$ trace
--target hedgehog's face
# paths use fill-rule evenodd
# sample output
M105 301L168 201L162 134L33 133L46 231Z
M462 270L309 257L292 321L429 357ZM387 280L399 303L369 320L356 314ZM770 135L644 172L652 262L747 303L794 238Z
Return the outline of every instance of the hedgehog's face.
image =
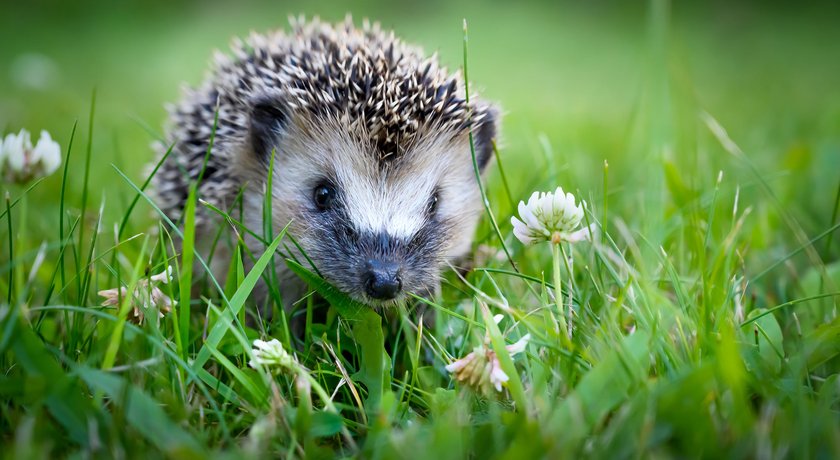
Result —
M467 133L422 133L400 157L384 160L347 134L349 128L339 126L339 122L302 123L291 120L280 133L276 128L267 135L277 138L269 143L276 147L272 208L275 224L281 226L291 221L290 231L323 276L339 288L356 299L371 305L389 304L409 294L430 295L439 285L441 272L449 262L463 256L469 251L481 208L480 195L476 180ZM494 133L493 120L489 118L484 125L476 129L478 162L482 169L487 162L491 137ZM260 141L253 141L256 150L260 148Z

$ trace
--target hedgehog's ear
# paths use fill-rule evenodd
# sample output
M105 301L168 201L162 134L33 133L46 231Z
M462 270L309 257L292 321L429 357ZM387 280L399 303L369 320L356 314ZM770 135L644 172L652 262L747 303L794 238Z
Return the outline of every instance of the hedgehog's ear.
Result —
M283 101L276 97L262 97L253 99L249 123L249 133L253 150L258 160L268 164L272 154L272 150L278 150L281 138L285 131L289 121L289 114Z
M493 105L479 106L479 112L483 115L481 119L473 130L473 139L477 164L482 173L493 156L494 146L498 128L498 111Z

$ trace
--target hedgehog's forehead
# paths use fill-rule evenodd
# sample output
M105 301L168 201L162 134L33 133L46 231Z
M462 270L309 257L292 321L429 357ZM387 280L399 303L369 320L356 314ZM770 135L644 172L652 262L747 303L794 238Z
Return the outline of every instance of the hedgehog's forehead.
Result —
M401 163L401 159L422 148L428 148L429 143L451 140L459 134L466 133L472 121L462 116L456 117L446 117L420 111L413 107L405 107L405 113L373 113L372 109L348 107L327 112L322 107L311 111L310 116L321 126L331 126L339 132L346 133L349 139L359 146L359 150L368 158L374 159L380 168L388 168ZM369 102L374 107L382 103ZM460 110L467 110L461 106Z
M426 152L446 149L450 144L460 138L465 138L469 130L469 120L458 123L440 123L435 120L394 122L389 124L381 123L373 128L365 125L365 120L346 112L330 113L321 112L316 113L298 109L295 124L303 136L310 139L312 143L327 146L333 150L341 151L369 167L381 172L390 172L417 169L417 162L425 163L423 156L435 156ZM481 118L484 114L478 114L477 119Z

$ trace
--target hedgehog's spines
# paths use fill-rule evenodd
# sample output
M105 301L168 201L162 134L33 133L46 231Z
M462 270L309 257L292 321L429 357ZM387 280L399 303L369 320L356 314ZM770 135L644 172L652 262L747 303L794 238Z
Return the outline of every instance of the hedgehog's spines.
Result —
M455 135L483 123L488 107L465 102L461 72L450 73L438 64L437 52L426 58L421 49L404 43L391 32L384 32L378 23L363 20L361 28L356 28L349 14L343 23L331 25L316 18L308 22L303 16L290 17L290 32L252 33L245 39L232 39L229 54L214 52L210 72L198 89L184 91L182 102L167 109L170 115L169 139L176 143L176 150L161 168L156 181L162 209L171 216L179 216L187 184L196 179L205 157L217 107L218 117L216 140L199 192L206 201L222 207L227 198L216 194L239 187L230 168L232 156L249 138L249 120L255 99L268 95L299 119L316 121L327 118L339 123L383 163L397 158L412 146L420 132L434 131Z

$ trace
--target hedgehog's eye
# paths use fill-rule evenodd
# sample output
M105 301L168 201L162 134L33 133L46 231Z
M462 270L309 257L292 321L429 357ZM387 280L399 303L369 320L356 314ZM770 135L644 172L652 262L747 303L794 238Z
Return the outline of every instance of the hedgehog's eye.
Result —
M321 184L314 189L313 200L318 209L322 211L329 209L333 206L336 195L336 190L331 184Z
M436 190L431 196L427 205L427 215L432 216L436 213L439 201L439 192L440 191Z

